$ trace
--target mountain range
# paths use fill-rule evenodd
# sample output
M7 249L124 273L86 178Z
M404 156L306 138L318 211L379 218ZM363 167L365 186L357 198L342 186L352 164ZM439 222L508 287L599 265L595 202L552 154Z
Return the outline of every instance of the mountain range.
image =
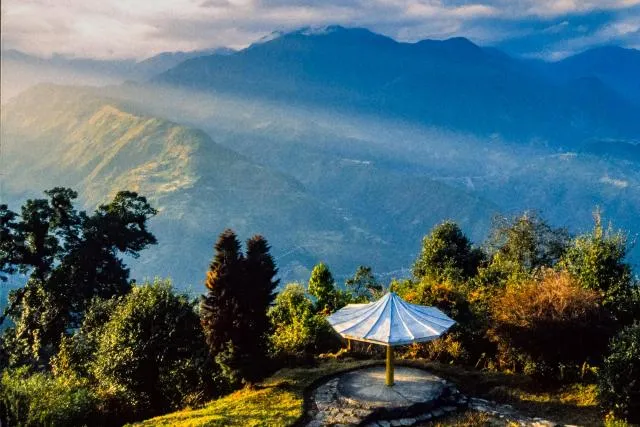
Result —
M84 206L90 209L120 189L131 189L148 196L161 212L151 225L161 243L133 262L134 277L172 276L179 286L200 285L218 232L232 226L243 239L260 232L271 242L283 280L303 280L315 262L326 261L338 277L344 277L361 264L370 265L385 279L404 275L418 252L421 238L436 223L452 217L478 244L486 236L493 215L537 209L556 226L565 226L574 232L589 230L596 205L617 226L636 234L640 228L640 101L636 93L639 51L604 48L551 64L517 58L463 39L401 43L366 30L331 27L319 31L301 30L266 39L240 51L196 55L191 59L158 57L157 73L150 79L95 88L45 84L30 88L2 106L2 125L4 192L14 205L56 184L79 189ZM630 259L640 265L640 251L635 247Z
M1 72L0 77L2 98L3 102L11 98L29 87L42 82L79 85L95 85L116 84L127 80L136 81L143 81L169 69L188 59L206 55L224 55L232 53L233 49L223 48L208 49L185 52L164 52L139 61L132 59L105 59L73 58L55 54L50 57L40 57L9 49L0 52L1 62Z

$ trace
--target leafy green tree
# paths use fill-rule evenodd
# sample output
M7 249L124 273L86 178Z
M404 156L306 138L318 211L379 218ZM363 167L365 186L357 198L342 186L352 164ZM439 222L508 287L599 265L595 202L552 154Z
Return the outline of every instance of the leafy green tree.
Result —
M491 234L487 242L487 247L492 255L487 271L480 271L480 279L491 280L504 284L510 282L519 282L529 279L532 274L543 268L552 267L556 265L566 251L570 241L569 233L563 228L553 228L536 213L526 212L521 215L510 218L499 216L495 218Z
M604 304L618 314L627 318L632 316L630 304L633 300L632 295L633 287L632 267L625 261L627 250L627 238L622 232L613 232L611 227L605 229L602 224L600 213L595 211L594 217L595 223L594 228L591 232L576 238L563 257L560 265L574 276L581 286L599 293L603 299Z
M467 238L457 224L451 221L446 221L434 227L430 234L424 237L422 244L421 254L415 262L413 268L413 276L418 279L426 278L439 282L450 280L454 282L460 282L468 279L476 274L479 266L484 259L484 254L481 249L472 247L471 241Z
M29 200L23 205L19 216L4 207L0 208L2 223L1 233L8 240L1 243L0 262L4 274L17 272L29 276L26 285L10 293L8 306L0 319L1 324L7 315L12 318L16 328L9 328L3 341L11 354L10 359L14 364L29 363L43 367L56 351L60 337L80 324L88 303L95 296L106 298L126 293L130 287L128 270L120 257L125 254L136 258L142 249L156 242L155 237L146 229L146 223L156 212L144 198L132 192L119 192L109 204L100 206L92 215L76 211L72 205L78 194L67 188L55 188L46 192L48 199Z
M0 204L0 281L3 282L7 281L7 275L12 274L16 272L15 267L17 263L15 257L17 253L15 233L16 229L16 222L17 214L9 210L7 204Z
M367 302L380 296L381 296L383 288L381 284L377 282L376 278L372 271L372 268L367 266L359 266L356 271L353 277L349 278L345 281L345 286L354 302Z
M274 352L278 355L294 355L298 356L315 354L339 347L340 342L332 331L330 326L324 317L314 312L313 304L305 294L304 286L296 283L290 283L277 296L274 304L269 313L270 320L274 330L271 340Z
M332 274L326 264L320 263L313 268L308 285L309 294L316 298L316 302L315 307L317 312L326 312L331 313L347 304L350 301L349 294L336 288L336 284Z
M269 252L269 245L263 237L255 236L247 242L247 250L246 257L241 250L240 243L232 230L225 230L220 236L215 246L215 255L208 272L205 284L209 292L201 298L200 315L202 324L210 351L224 373L228 373L228 377L231 382L253 382L264 373L264 360L266 356L270 324L266 315L274 297L274 292L277 282L274 278L277 272L276 266Z
M94 379L101 394L118 400L123 415L138 418L181 407L187 403L193 403L194 395L203 391L211 384L212 367L204 340L202 328L194 305L187 296L174 293L169 282L158 282L133 287L130 293L120 298L104 326L99 329L99 335L93 337L96 346L94 359L89 362L89 375ZM125 409L131 411L127 415Z

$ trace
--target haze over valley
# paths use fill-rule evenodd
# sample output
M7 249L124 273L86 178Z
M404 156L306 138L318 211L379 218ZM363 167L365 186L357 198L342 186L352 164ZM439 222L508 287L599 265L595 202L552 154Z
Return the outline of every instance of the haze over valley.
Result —
M537 210L553 224L577 233L592 228L592 211L599 205L606 220L634 235L640 228L640 51L615 47L595 48L554 63L521 58L459 38L403 43L365 29L333 26L317 30L304 29L277 35L236 51L222 50L165 55L146 62L46 59L3 51L2 146L3 200L13 207L55 185L77 188L86 209L92 209L124 188L144 194L161 213L150 223L160 243L132 262L132 277L170 276L179 288L199 288L210 258L213 239L229 226L243 236L259 233L269 238L283 281L306 280L313 265L324 260L338 277L348 276L360 264L371 265L380 277L403 277L420 247L420 240L432 226L450 217L476 242L483 241L494 215ZM640 247L631 252L632 263L640 264Z

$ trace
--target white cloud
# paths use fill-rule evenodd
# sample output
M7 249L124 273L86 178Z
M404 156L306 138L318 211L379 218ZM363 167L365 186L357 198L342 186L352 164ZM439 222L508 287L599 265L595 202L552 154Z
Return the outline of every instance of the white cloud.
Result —
M55 52L69 55L99 57L146 57L162 51L187 50L223 46L242 47L275 30L285 31L309 25L340 24L350 26L363 26L401 40L413 41L428 37L443 38L456 35L469 36L484 43L508 38L514 32L500 27L495 20L512 21L534 17L541 19L573 13L585 13L595 10L617 10L640 5L640 0L524 0L516 2L509 0L451 0L328 0L320 2L313 0L80 0L2 0L2 46L45 55ZM632 23L623 20L612 24L610 36L635 30ZM640 44L637 38L630 37L629 44Z

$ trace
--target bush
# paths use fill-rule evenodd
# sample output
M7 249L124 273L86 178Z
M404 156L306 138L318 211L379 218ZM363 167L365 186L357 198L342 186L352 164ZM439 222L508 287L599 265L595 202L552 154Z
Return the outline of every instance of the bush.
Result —
M199 394L201 398L211 390L213 366L207 351L200 322L193 303L186 296L174 294L169 283L158 282L135 287L121 300L96 338L95 358L89 363L89 375L97 381L99 393L117 398L123 417L137 417L150 415L192 403Z
M571 246L563 257L561 264L575 279L581 286L599 293L605 306L615 313L618 319L625 324L630 324L633 316L633 294L634 290L632 268L626 260L628 248L627 236L621 232L613 232L610 226L607 230L602 226L600 215L596 211L595 218L595 226L592 232L576 238Z
M339 340L324 317L318 314L314 314L313 304L306 295L302 285L293 283L287 285L283 291L279 293L269 314L274 330L271 340L274 353L280 356L302 356L306 354L316 354L334 349L339 347Z
M567 372L565 368L573 368L586 362L598 361L606 349L606 345L611 333L609 314L600 306L601 299L597 293L583 288L576 284L569 274L563 272L545 271L540 279L527 282L519 286L508 287L494 302L491 307L492 325L488 333L492 339L498 346L498 364L504 368L509 368L542 377L563 377Z
M426 276L418 284L408 280L400 282L394 281L391 286L392 290L411 303L437 307L457 322L446 335L446 337L427 343L422 343L412 346L406 354L410 357L424 357L443 362L475 363L480 359L486 358L487 354L493 355L495 346L485 338L486 324L486 312L481 305L473 303L469 300L470 292L467 286L446 281L442 283L431 282Z
M99 399L89 386L86 380L75 377L53 377L49 374L41 373L31 374L26 366L18 369L4 371L0 380L0 417L2 425L21 426L58 426L89 425L96 426L105 424L104 419L99 412Z
M640 422L640 321L622 330L617 336L612 339L610 346L610 352L599 372L598 384L600 402L605 409L612 411L615 416L626 418L632 422Z

